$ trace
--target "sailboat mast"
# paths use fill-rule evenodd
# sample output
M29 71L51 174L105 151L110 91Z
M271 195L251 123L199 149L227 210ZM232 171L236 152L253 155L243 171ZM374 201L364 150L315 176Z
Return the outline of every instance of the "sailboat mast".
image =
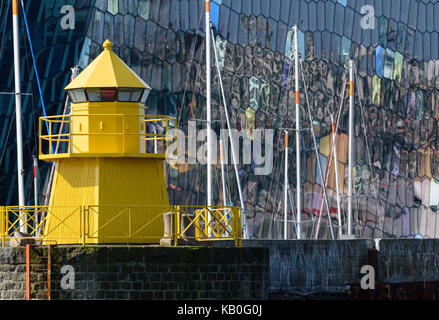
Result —
M16 119L16 132L17 154L17 163L18 185L18 194L19 206L22 207L25 205L24 198L24 179L23 156L22 126L21 121L21 90L20 67L20 57L19 34L18 0L12 0L13 31L14 62L15 90ZM23 218L22 222L23 224L20 228L20 232L25 232L26 227Z
M353 155L353 131L354 113L353 115L354 109L354 97L353 70L354 64L353 60L349 60L349 72L350 82L349 99L350 97L349 104L349 144L348 167L348 215L347 219L348 229L348 234L350 237L353 233L352 222L352 177Z
M206 67L207 103L207 167L207 205L208 207L212 206L212 148L211 125L211 72L210 49L210 1L206 0L205 5L205 25L206 47Z
M302 209L301 204L301 181L300 177L301 173L300 138L300 119L299 96L299 73L298 42L298 27L294 25L295 58L295 97L296 109L295 108L296 117L296 173L297 209L297 225L298 223L297 232L297 239L301 240L301 213Z
M221 170L222 185L223 201L223 206L226 207L227 205L226 191L225 182L225 175L224 164L223 147L223 143L222 139L219 140L220 146L220 152Z

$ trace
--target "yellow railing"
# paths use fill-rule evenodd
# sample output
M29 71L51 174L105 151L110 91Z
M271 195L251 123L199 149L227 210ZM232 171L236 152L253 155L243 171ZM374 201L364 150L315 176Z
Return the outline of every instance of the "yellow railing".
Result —
M175 243L180 238L188 239L192 238L199 241L231 240L235 241L235 246L241 246L241 222L240 209L236 207L214 207L180 206L175 206L176 217L175 221L177 225L175 229L181 231L175 233L176 238ZM181 219L187 219L187 225L181 226ZM186 234L192 228L195 234L191 236Z
M139 142L143 142L145 148L140 153L149 153L147 143L163 141L166 149L159 153L165 153L169 146L169 142L177 140L177 131L176 119L172 117L161 115L140 115L118 114L79 114L77 115L60 115L41 117L39 119L39 149L40 155L66 154L77 153L73 149L73 140L75 137L96 136L106 137L117 136L121 138L122 152L125 152L125 138L138 136ZM74 122L83 117L94 120L104 118L114 121L119 120L122 126L118 132L88 132L82 133L76 132L72 132L72 126ZM126 119L138 118L140 124L138 132L128 132L127 123ZM148 132L148 124L159 123L164 127L164 133L158 133ZM173 134L170 133L173 129Z
M63 229L64 235L60 240L68 240L85 245L89 243L99 243L94 240L110 239L115 243L139 243L139 240L156 239L158 234L148 235L150 229L152 234L157 219L167 218L171 230L163 230L162 239L173 240L176 247L181 239L192 239L199 241L233 240L236 246L241 246L241 224L240 209L236 207L171 206L161 206L109 206L47 207L42 206L34 207L0 207L0 239L3 246L13 238L30 239L53 242L52 235L56 233L59 239L59 230ZM131 220L139 217L138 211L156 209L158 214L152 219L139 222ZM96 222L102 210L110 210L111 218L107 221ZM67 210L68 214L61 219L57 217L56 213L58 209ZM46 227L50 218L51 226L49 232ZM76 226L73 221L79 222Z

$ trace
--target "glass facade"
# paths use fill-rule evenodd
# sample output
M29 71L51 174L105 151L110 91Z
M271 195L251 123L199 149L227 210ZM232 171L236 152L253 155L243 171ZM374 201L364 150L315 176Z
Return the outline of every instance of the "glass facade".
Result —
M256 175L256 164L239 164L239 172L247 213L249 234L256 238L281 238L283 213L284 139L283 128L295 127L293 40L292 26L299 26L299 48L318 145L318 151L324 173L328 175L328 194L333 226L337 227L335 174L330 156L331 115L337 115L342 97L344 102L340 117L337 145L339 184L343 194L340 201L345 215L347 206L347 169L348 89L344 90L346 60L354 59L358 75L355 88L354 191L354 230L359 237L439 237L439 220L437 211L439 200L438 122L439 118L439 19L439 1L415 0L316 1L304 0L212 0L211 5L212 20L217 36L216 45L232 127L244 131L246 139L254 139L254 129L274 129L273 169L269 175ZM48 115L61 114L71 67L78 64L82 69L101 52L101 45L107 37L113 42L115 51L152 89L146 102L149 114L165 114L177 118L180 129L187 133L189 119L206 119L206 93L204 0L88 0L44 1L30 0L25 3ZM302 142L302 218L306 237L313 237L320 214L325 211L322 183L317 170L316 152L311 135L305 95L301 92ZM0 95L0 153L0 204L16 204L16 158L13 96ZM42 113L26 40L22 28L21 41L23 91L34 94L23 98L27 202L32 205L31 156L36 150L37 119ZM206 200L206 166L195 164L167 165L166 171L170 201L176 204L204 204ZM6 30L0 53L0 91L13 91L11 11L4 7L1 12L0 30ZM212 101L213 119L224 120L217 74L212 68ZM295 206L296 176L295 141L290 135L289 180L292 194L291 201ZM75 9L75 30L62 30L60 7L70 3ZM226 179L231 201L239 206L239 197L232 165L226 165ZM214 202L222 204L220 165L214 167ZM366 5L374 7L373 28L365 28L362 8ZM324 216L318 237L329 238L328 227ZM40 161L43 192L48 165ZM205 122L197 121L196 130L205 129ZM214 127L218 132L223 122L216 122Z

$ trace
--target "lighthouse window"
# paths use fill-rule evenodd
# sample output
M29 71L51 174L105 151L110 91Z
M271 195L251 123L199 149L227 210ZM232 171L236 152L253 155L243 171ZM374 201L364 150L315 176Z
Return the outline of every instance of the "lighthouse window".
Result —
M69 90L67 91L69 95L70 100L74 103L78 103L85 102L87 101L84 89L72 89L74 90Z
M118 101L125 102L139 102L144 90L140 88L119 88L118 93Z
M116 88L88 88L90 89L86 89L87 97L88 97L88 101L93 102L111 102L116 100Z

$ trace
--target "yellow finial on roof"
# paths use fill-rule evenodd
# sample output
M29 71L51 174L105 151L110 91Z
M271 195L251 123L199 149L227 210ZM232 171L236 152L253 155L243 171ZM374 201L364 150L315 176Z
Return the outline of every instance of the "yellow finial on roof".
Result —
M151 90L151 88L132 70L111 50L113 44L107 39L103 44L104 50L64 89L66 90L84 88L96 88L113 87L118 88L122 87L129 88L145 88Z
M103 44L103 47L107 50L111 50L112 45L113 46L112 42L108 39L107 38Z

